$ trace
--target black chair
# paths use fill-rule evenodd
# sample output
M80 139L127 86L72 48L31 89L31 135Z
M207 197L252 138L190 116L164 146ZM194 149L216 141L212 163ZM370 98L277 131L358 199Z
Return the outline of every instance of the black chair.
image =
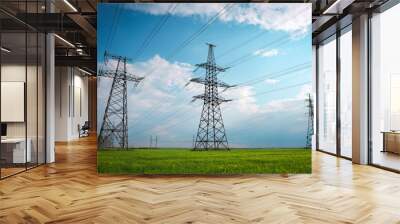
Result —
M79 132L79 138L83 137L87 137L89 134L90 125L89 121L85 121L85 122L81 128L79 124L78 126Z

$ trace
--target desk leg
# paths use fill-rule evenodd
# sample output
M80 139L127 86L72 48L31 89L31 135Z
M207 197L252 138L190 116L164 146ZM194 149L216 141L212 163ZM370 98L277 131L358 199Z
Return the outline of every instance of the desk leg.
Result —
M380 152L386 152L386 134L385 133L381 133L383 134L383 150Z

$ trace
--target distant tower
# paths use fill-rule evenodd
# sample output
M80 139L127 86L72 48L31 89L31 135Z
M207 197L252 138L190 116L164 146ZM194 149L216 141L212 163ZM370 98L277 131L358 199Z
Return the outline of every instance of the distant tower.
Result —
M194 78L189 81L204 85L204 94L198 95L193 97L193 101L198 99L203 100L203 106L197 133L196 139L194 143L194 150L229 150L229 148L222 117L220 106L221 103L230 101L219 96L218 87L227 88L234 87L218 80L217 74L221 72L225 72L227 68L223 68L216 65L213 49L216 45L208 44L208 57L206 63L198 64L195 66L205 69L206 73L205 78Z
M308 123L306 141L306 148L311 148L312 146L312 136L314 133L314 107L312 99L311 94L308 94L308 98L306 100L306 106L308 110L307 113L308 119Z
M109 148L118 147L126 149L128 148L128 125L127 108L127 82L132 81L136 85L143 80L143 77L139 77L128 73L126 67L127 61L131 60L126 57L112 55L106 52L105 53L104 57L106 66L109 58L113 59L117 62L115 70L104 70L100 69L98 76L112 78L113 80L106 107L101 128L100 130L98 142L99 144L99 148Z

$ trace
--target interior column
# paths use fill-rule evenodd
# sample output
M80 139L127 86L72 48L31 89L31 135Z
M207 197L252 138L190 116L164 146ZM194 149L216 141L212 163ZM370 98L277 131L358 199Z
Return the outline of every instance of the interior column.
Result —
M352 162L359 164L368 164L368 88L368 65L369 61L368 54L368 14L364 14L353 19L352 30L352 84L352 96L353 94L352 103Z
M46 97L46 163L50 163L55 162L55 147L54 143L55 123L55 45L54 34L48 33L46 36ZM54 11L54 7L51 1L47 1L46 7L46 11L50 12Z

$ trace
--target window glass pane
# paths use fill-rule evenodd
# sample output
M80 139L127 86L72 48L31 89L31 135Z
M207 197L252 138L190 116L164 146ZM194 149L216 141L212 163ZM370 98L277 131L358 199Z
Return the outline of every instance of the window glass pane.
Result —
M400 35L399 29L396 29L400 20L400 4L399 4L380 14L374 15L372 19L372 75L371 79L372 89L371 98L372 110L371 114L372 118L372 163L393 169L400 170L400 113L399 109L400 89L400 68L399 57L400 47L399 43Z
M1 50L1 113L2 134L1 147L1 161L2 167L1 169L2 177L8 176L25 170L26 161L30 162L30 155L29 144L26 144L26 130L25 107L26 76L27 72L26 61L26 32L17 32L13 33L1 33L1 44L3 48L8 50Z
M319 46L318 51L318 62L319 99L318 107L319 111L318 117L319 119L319 149L332 153L336 153L336 42L334 38L333 40Z
M351 158L352 156L352 34L351 30L341 35L340 40L340 104L340 110L341 132L341 155Z
M45 35L39 32L38 39L39 37L38 44L38 60L39 58L38 67L38 77L37 82L38 80L38 144L38 164L42 164L45 163L45 56L46 58L45 49Z
M37 45L38 37L36 32L28 32L27 34L28 42L27 40L28 56L27 66L26 95L26 100L27 108L26 106L27 116L27 137L28 149L31 153L29 154L30 158L28 165L27 163L28 168L33 167L37 165L37 156L38 158L37 149L38 149L37 145L38 119L37 120L38 112L37 104L38 92L37 84L38 82L38 69L37 65L38 61L37 53L38 53Z
M1 106L2 140L0 146L0 177L2 178L36 166L41 163L45 162L45 68L45 35L20 21L1 12L0 13L0 42L2 47L0 60L1 72ZM33 13L45 13L45 0L36 0L34 1L0 1L0 7L21 18ZM34 16L31 18L38 18Z

